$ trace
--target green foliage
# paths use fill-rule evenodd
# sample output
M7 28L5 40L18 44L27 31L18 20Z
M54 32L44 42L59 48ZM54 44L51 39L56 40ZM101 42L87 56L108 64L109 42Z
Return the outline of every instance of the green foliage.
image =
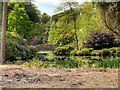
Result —
M86 40L88 37L89 39L89 33L93 31L93 32L97 31L97 30L102 28L103 30L104 26L103 27L102 23L100 15L100 11L99 9L96 5L92 5L94 4L89 2L84 2L84 3L80 5L80 14L77 20L78 29L79 29L77 32L79 43L79 45L81 48L85 46L82 45L82 42Z
M91 53L94 49L92 48L88 48Z
M77 2L65 2L67 3L62 3L60 7L57 8L58 11L64 11L62 12L52 16L52 20L50 20L51 17L45 13L41 14L32 3L9 3L8 24L7 30L13 32L11 33L7 33L7 43L6 56L6 60L11 61L15 64L22 64L24 59L25 60L29 59L33 58L33 59L24 63L23 65L28 66L44 67L48 67L61 66L67 68L78 68L84 66L96 67L111 68L116 68L120 66L119 62L120 63L118 59L105 59L93 60L74 58L61 58L64 60L57 60L56 59L54 63L43 62L43 61L32 57L34 57L37 50L38 49L34 46L27 46L23 38L25 38L29 41L33 41L32 40L34 36L38 36L38 38L35 42L35 44L44 44L49 42L50 44L65 45L63 46L57 47L54 52L55 55L66 56L91 56L89 55L96 56L102 56L104 57L109 56L113 54L120 54L120 47L115 47L120 45L118 44L120 43L116 43L114 35L106 31L106 28L101 22L102 22L100 15L100 11L96 4L89 3L87 2L80 5L79 6ZM113 31L117 30L117 33L119 33L119 23L118 14L115 15L112 11L110 10L115 8L116 12L119 7L118 6L114 7L113 8L109 2L110 8L106 3L106 11L108 11L107 9L110 9L109 10L108 15L104 15L104 18L106 18L106 25L108 25L108 28ZM79 44L79 48L84 48L78 51L73 49L71 46L76 46L76 44ZM102 29L100 28L105 29L104 31L99 31ZM116 21L118 24L118 26L116 26ZM105 48L111 48L109 49L103 49ZM54 58L50 58L51 61ZM79 41L76 43L77 39ZM65 46L67 45L72 45L70 46ZM106 12L103 14L107 14Z
M28 50L29 48L30 50L31 51L34 56L35 54L38 50L35 46L27 46Z
M71 20L67 20L67 18L71 15L67 14L65 14L61 17L57 19L59 20L56 22L52 21L54 22L51 24L48 40L48 42L51 44L66 45L73 42L75 39L74 38L73 31L74 33L73 25L73 21Z
M109 48L109 49L111 53L111 54L115 54L117 50L117 48L115 47L111 47L113 48Z
M13 64L20 65L21 65L25 62L22 60L16 60L18 61L13 61Z
M20 36L26 39L27 39L28 43L32 41L30 40L32 40L34 36L38 36L39 37L36 41L35 39L35 44L40 44L47 43L48 38L48 34L50 27L50 23L51 25L50 19L51 17L45 13L41 14L39 10L37 10L37 8L33 3L29 2L22 2L18 3L8 3L8 26L7 30L9 31L13 31L18 33Z
M74 42L74 40L73 36L68 36L64 37L58 40L57 43L59 45L67 45L73 42Z
M101 50L93 50L91 53L92 56L101 56L106 57L107 56L118 55L119 57L120 51L120 47L114 47L107 49L105 48Z
M34 59L23 63L24 66L31 67L33 66L41 68L40 67L48 68L46 67L56 67L71 68L78 68L86 66L86 67L99 68L119 68L120 66L120 59L118 58L112 58L106 59L102 58L98 61L99 60L90 60L89 58L71 57L72 58L67 58L64 60L55 60L55 62L53 63L44 62L36 58L32 58Z
M50 20L50 16L48 14L44 13L42 14L41 14L40 18L40 22L44 24L45 24Z
M85 56L89 56L90 55L90 51L89 48L85 48L81 50L80 51L80 55Z
M31 32L30 31L31 36L30 34L29 39L31 42L34 36L38 36L38 37L35 41L35 45L38 44L43 44L48 43L48 34L50 30L50 26L52 22L50 20L51 17L48 15L44 13L45 14L41 14L40 17L40 22L38 23L34 23L34 26Z
M79 51L76 50L74 50L70 52L70 56L77 56L78 55L77 52Z
M78 52L77 50L77 56L84 56L84 55L80 49Z
M4 64L10 64L21 65L26 61L22 60L16 60L12 61L8 60L4 62L6 63Z
M93 50L91 53L92 56L101 56L101 50Z
M13 31L18 33L18 34L24 38L28 38L26 37L29 36L29 32L31 31L32 27L32 22L30 21L28 16L25 10L25 9L20 7L19 4L14 4L14 6L13 11L12 9L8 15L8 26L7 30L9 31Z
M59 4L61 5L56 8L58 11L63 11L64 10L68 12L64 17L63 15L64 21L64 22L68 27L69 23L70 25L72 21L72 28L68 29L71 31L72 29L74 32L73 33L74 41L75 49L79 50L77 49L79 49L78 45L78 41L77 30L77 18L79 15L79 9L76 7L79 7L78 1L77 3L76 0L72 1L74 2L69 1L61 3Z
M101 54L105 57L106 56L110 56L110 50L109 49L105 49L105 48L101 50Z
M81 50L74 50L70 52L70 56L90 56L92 51L93 51L93 48L84 48Z
M46 63L36 58L33 58L33 59L22 64L25 66L30 67L34 66L39 68L44 67L45 68L50 67L54 67L54 64L50 64L46 62Z
M16 2L12 2L8 3L8 13L10 13L12 9L13 10L14 10L14 6L15 4L19 4L20 7L25 9L26 12L30 20L30 21L35 22L33 23L39 22L39 17L40 11L36 9L38 8L32 3L30 2L18 2L20 3Z
M73 43L77 48L78 44L77 34L77 25L76 20L79 15L79 11L80 12L78 8L77 7L79 6L78 3L73 1L74 2L71 2L67 1L69 2L64 2L60 4L61 5L57 7L56 10L57 11L63 11L63 12L60 13L55 15L52 17L53 21L53 23L50 29L49 37L48 39L49 43L53 44L64 45L70 44ZM64 9L64 11L62 10Z
M114 55L114 54L119 55L120 53L120 47L114 47L107 49L105 48L101 50L93 50L93 48L84 48L80 50L74 50L70 52L70 56L103 56L104 57Z
M19 6L25 8L25 10L30 20L31 21L35 23L38 22L40 22L39 17L40 12L35 5L36 4L34 4L30 2L24 2L26 3L23 2L18 4L21 5Z
M79 47L82 47L82 41L88 37L90 32L93 31L95 31L101 28L104 28L102 27L104 26L100 27L102 24L100 20L99 9L91 3L84 3L80 5L78 5L80 7L77 7L77 5L76 6L73 10L74 11L72 14L70 9L68 9L62 12L52 16L53 23L52 24L50 28L49 36L48 38L48 42L51 44L56 44L63 45L70 44L75 45L76 43L76 36L78 40ZM59 8L61 8L65 5L65 9L69 6L68 3L67 4L62 4L62 7ZM75 15L76 23L74 23L73 17L74 13L76 13ZM74 3L69 5L71 5L72 8L72 5L76 4L77 3ZM76 26L76 32L74 29ZM74 25L75 24L77 25ZM75 34L77 35L74 35Z
M78 68L86 66L86 67L99 68L119 68L120 66L120 59L118 58L112 58L106 59L102 58L98 61L99 60L91 60L88 58L73 57L72 58L68 58L64 60L60 60L56 61L56 65L59 66L66 68Z
M33 51L28 48L27 47L25 41L24 41L22 37L21 39L21 37L17 35L13 35L12 33L7 33L7 37L6 46L7 44L6 51L6 60L10 60L11 61L25 59L31 58L36 54L33 54Z
M117 54L120 54L120 47L116 47L117 50L116 51Z
M111 31L119 37L120 37L120 33L119 35L120 31L120 29L118 28L120 28L119 24L120 26L120 21L119 23L120 19L120 16L119 18L120 14L120 7L119 2L105 2L103 3L99 2L98 4L100 8L101 12L101 16L103 20L105 26Z
M61 47L57 47L54 51L55 56L56 55L60 55L61 57L61 55L66 56L70 55L70 52L74 49L70 46L59 46Z
M119 68L120 66L120 59L116 59L112 58L110 59L103 59L97 64L96 65L97 68Z
M57 60L55 64L58 66L64 67L65 68L79 68L79 64L77 60L69 59L71 58L67 58L64 60Z

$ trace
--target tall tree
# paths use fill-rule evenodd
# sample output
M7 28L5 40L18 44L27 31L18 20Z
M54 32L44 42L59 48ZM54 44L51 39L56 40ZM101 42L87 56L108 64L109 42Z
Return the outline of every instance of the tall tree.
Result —
M79 48L82 48L82 43L83 39L85 39L90 35L88 34L92 31L95 31L100 29L102 28L103 30L103 27L101 23L101 19L99 13L100 15L99 10L99 8L95 5L91 4L93 3L87 2L82 4L77 8L73 8L73 10L75 14L76 17L74 22L73 15L74 14L72 14L70 9L66 10L65 11L52 16L53 23L52 24L50 29L49 38L49 42L52 44L62 44L60 45L68 44L68 43L75 46L76 42L74 34L76 33L77 38L78 40L78 44ZM75 25L76 27L76 32L75 29Z
M98 4L100 7L102 19L103 19L104 23L108 29L118 36L120 39L120 1L118 2L99 2Z
M58 13L60 14L55 15L51 18L53 18L53 23L51 25L49 35L49 40L48 38L49 42L49 43L53 44L64 45L72 43L74 40L75 42L74 37L74 32L73 21L69 18L71 15L69 11L69 10L62 13ZM71 39L73 40L70 40Z
M14 10L14 6L15 4L19 4L20 9L21 8L25 8L24 9L26 12L30 20L30 21L35 22L33 23L39 22L39 18L40 12L34 4L30 2L20 2L14 3L16 2L10 2L12 3L8 3L8 13L10 13L12 9L13 10Z
M70 15L69 19L73 20L74 33L75 43L75 49L79 50L77 49L79 49L78 44L77 30L77 26L76 22L78 14L76 14L76 9L79 5L77 1L76 3L76 0L75 0L71 2L69 0L66 2L64 2L60 4L61 5L57 7L58 12L59 11L62 11L68 9L66 10L70 10L71 17Z
M27 39L27 38L29 35L29 33L32 29L32 24L33 26L32 20L31 22L24 8L20 7L18 3L14 4L14 6L13 11L12 9L8 15L8 31L12 31L16 32L21 36L26 39Z
M80 14L77 20L77 25L79 26L78 29L79 29L77 33L78 35L79 45L82 49L82 42L86 40L86 38L89 38L90 32L95 32L93 31L101 30L102 29L103 31L103 27L106 31L106 29L102 23L102 20L101 20L99 7L95 4L93 6L93 3L89 2L84 2L84 3L80 5Z
M40 21L38 23L34 23L34 26L32 31L31 29L30 36L30 41L32 38L32 41L34 37L36 36L39 37L35 40L35 44L41 44L49 42L48 41L48 32L50 31L50 27L51 23L50 18L51 18L48 14L44 13L42 14L40 14Z

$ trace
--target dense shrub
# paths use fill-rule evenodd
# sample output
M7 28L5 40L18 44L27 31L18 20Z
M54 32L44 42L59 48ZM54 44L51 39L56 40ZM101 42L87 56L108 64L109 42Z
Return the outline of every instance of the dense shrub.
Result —
M120 54L120 47L116 47L116 53L119 54Z
M57 45L67 45L73 42L74 41L74 37L72 36L66 36L62 38L57 41Z
M34 56L35 54L38 50L35 46L34 46L27 46L28 50L29 48L31 52Z
M90 55L90 51L89 48L85 48L80 51L80 55L85 56L86 56Z
M100 31L92 32L90 33L90 37L85 41L83 42L83 46L89 48L94 48L96 50L100 50L104 48L110 48L117 45L116 42L114 35L111 33L106 31L102 31L98 30Z
M101 56L101 50L93 50L91 53L92 56Z
M12 33L7 33L6 37L7 35L6 46L7 44L6 49L6 57L5 55L6 60L15 61L13 60L21 59L19 60L24 59L32 58L34 56L33 52L30 48L26 46L25 42L20 36L11 34Z
M115 54L117 52L117 48L115 47L113 47L109 49L111 53L111 54Z
M116 39L115 45L113 46L117 47L120 47L120 39Z
M51 63L47 62L42 62L44 61L37 59L39 58L34 58L31 60L27 61L23 63L23 65L29 67L34 66L39 68L42 67L46 68L49 67L54 67L55 65Z
M83 49L78 51L76 50L71 51L70 54L72 56L86 56L90 55L90 54L93 50L93 48L83 48Z
M70 56L77 56L78 55L77 52L79 51L76 50L74 50L70 52Z
M103 56L110 56L110 50L108 49L102 49L101 53L102 53Z
M91 53L94 49L92 48L88 48Z
M57 55L66 55L66 56L70 55L70 53L73 49L73 47L66 45L67 46L62 46L58 47L54 50L54 54Z

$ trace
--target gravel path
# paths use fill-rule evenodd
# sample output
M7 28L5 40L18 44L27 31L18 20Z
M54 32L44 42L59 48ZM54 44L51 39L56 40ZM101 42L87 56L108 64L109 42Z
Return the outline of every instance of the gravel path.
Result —
M81 68L70 69L58 68L41 68L29 67L25 67L18 65L1 65L0 68L0 85L1 87L12 88L118 88L118 69L99 69Z

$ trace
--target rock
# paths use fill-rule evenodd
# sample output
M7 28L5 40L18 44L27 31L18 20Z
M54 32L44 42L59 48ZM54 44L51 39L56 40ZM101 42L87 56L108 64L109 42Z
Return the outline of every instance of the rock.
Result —
M67 71L66 69L66 72L70 72L72 71L68 69Z
M10 76L6 74L7 75L3 75L6 77Z
M20 79L15 80L18 81L20 81Z
M80 74L76 75L79 76L83 76Z
M65 78L60 78L60 81L65 81Z
M97 82L95 85L99 85Z
M7 80L8 84L9 83L13 82L13 80Z
M71 83L71 85L77 85L77 83L73 82L75 83Z
M77 84L82 85L84 85L80 82Z

